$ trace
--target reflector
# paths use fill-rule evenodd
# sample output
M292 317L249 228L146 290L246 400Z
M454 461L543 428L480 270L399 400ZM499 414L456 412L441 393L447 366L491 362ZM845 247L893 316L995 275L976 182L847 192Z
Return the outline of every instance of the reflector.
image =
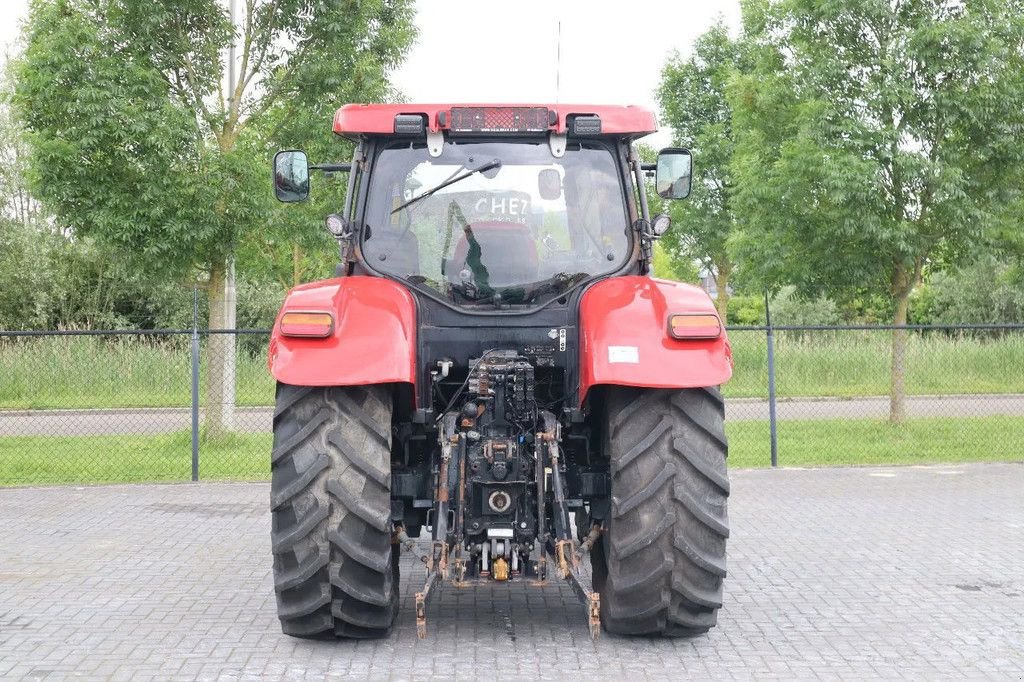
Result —
M670 336L677 339L711 339L718 338L721 334L721 322L717 315L711 314L675 314L669 316L668 329Z
M310 311L288 311L283 314L280 321L280 330L283 336L318 338L324 338L331 335L333 331L333 317L331 313Z

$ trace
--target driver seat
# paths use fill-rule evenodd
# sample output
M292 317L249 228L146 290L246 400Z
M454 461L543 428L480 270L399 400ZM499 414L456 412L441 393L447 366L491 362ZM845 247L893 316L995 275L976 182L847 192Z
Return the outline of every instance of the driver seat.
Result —
M487 269L489 286L497 288L534 282L538 279L539 264L536 243L529 227L519 223L490 221L473 223L470 228L481 249L481 264ZM446 262L446 278L453 283L461 283L461 271L471 270L466 261L469 251L469 240L463 231L456 246L453 257Z

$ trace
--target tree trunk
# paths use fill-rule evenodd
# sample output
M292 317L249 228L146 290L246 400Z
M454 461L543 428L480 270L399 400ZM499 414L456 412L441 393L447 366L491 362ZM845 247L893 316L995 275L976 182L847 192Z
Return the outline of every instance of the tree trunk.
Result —
M209 334L207 346L207 378L205 416L206 435L213 439L233 429L235 406L235 338L233 334ZM209 305L209 329L235 329L235 290L232 264L216 264L211 268L208 293Z
M727 308L729 300L728 285L732 268L731 264L727 265L715 265L716 301L716 309L724 325L727 321Z
M894 424L902 423L906 418L905 405L905 379L906 373L905 358L907 333L905 329L893 329L891 343L891 371L890 410L889 421ZM893 321L893 325L903 325L907 324L909 298L910 290L906 290L897 294L895 315Z

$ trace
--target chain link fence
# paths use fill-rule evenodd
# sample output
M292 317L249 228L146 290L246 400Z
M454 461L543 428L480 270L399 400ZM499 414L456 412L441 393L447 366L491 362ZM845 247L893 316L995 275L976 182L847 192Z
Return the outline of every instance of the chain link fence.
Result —
M795 326L731 328L730 333L735 362L734 379L725 389L732 466L762 466L769 463L790 466L905 464L1024 459L1024 325L907 326L903 327L879 326ZM905 341L902 370L893 367L893 341L901 335ZM902 384L902 398L893 399L893 383Z
M0 485L229 479L268 478L274 384L266 368L267 329L218 331L174 329L141 331L0 332ZM732 467L896 464L1023 459L1024 447L1024 325L966 325L941 327L737 327L729 330L735 364L734 379L724 387ZM893 333L906 335L902 418L893 420L891 397Z

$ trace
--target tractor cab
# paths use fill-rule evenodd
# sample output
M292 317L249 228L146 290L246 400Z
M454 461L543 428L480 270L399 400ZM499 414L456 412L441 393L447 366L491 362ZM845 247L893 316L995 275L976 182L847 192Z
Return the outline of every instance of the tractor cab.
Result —
M442 585L525 580L542 585L552 573L568 580L583 602L590 629L663 635L704 631L715 623L724 565L726 476L720 385L731 375L731 350L710 298L696 287L649 277L653 241L668 228L667 215L650 216L645 179L652 172L660 199L683 199L691 189L691 157L686 149L663 149L656 163L643 164L633 142L657 129L653 114L639 107L575 105L344 105L334 117L333 131L357 144L351 163L310 164L303 151L280 151L274 159L274 188L281 202L306 200L313 170L348 173L347 195L326 225L339 242L338 276L292 289L276 321L267 359L278 386L272 453L275 579L282 628L294 635L380 636L389 631L398 610L398 555L403 548L421 557L427 569L423 589L415 596L418 630L425 635L427 599ZM589 552L594 580L582 579L577 563ZM431 540L425 548L414 540L426 532Z
M614 273L646 273L644 242L654 237L644 195L637 191L642 166L629 142L655 129L651 113L634 107L421 107L406 105L350 105L338 111L334 132L353 138L361 145L351 166L360 191L349 203L349 213L333 219L345 223L347 271L390 277L443 304L476 311L500 310L517 311L545 304L594 279ZM301 200L306 194L293 191L296 186L309 187L308 166L300 152L284 152L276 158L276 192L282 201ZM689 154L683 150L667 150L663 156L683 159L681 164L660 163L663 174L674 168L678 176L659 178L659 185L673 189L678 199L690 192Z

